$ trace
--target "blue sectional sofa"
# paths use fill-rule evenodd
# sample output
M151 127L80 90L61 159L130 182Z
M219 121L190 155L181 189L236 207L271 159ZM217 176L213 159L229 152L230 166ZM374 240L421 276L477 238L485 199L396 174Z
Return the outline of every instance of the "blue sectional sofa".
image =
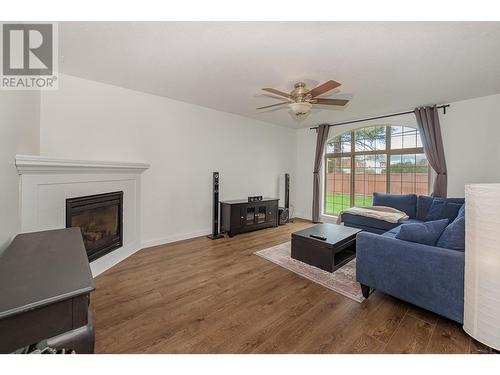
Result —
M348 214L342 214L342 222L347 226L361 229L373 233L382 234L390 230L395 228L404 223L411 223L428 221L426 219L432 204L435 199L442 199L428 196L418 196L414 194L401 195L378 193L373 193L373 206L386 206L395 208L406 213L410 219L403 220L396 224L371 218ZM460 205L464 204L464 198L446 198L445 203L454 203ZM458 212L450 212L448 217L452 222Z
M395 195L375 193L374 204L393 207L406 212L410 218L395 224L353 215L342 215L344 225L364 229L357 236L357 271L357 280L361 283L364 296L368 299L369 289L377 289L383 292L458 322L463 323L464 283L464 253L462 244L464 233L463 229L457 234L453 232L454 228L464 225L464 199L458 198L446 199L412 195ZM402 224L430 222L428 221L447 218L450 224L461 224L447 227L447 239L441 239L433 246L397 239ZM446 241L451 237L461 245L450 246ZM439 200L433 205L435 199Z

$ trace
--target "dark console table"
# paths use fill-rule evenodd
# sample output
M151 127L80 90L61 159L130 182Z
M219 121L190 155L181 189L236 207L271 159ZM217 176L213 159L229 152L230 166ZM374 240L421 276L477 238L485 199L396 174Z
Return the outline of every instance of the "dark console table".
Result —
M0 353L10 353L20 348L46 340L48 346L59 348L73 349L78 353L92 353L94 349L94 330L88 307L90 294L95 288L79 227L64 229L22 234L16 236L10 246L0 254Z
M242 200L221 201L221 232L227 232L230 237L236 234L252 231L265 228L278 226L278 199L274 198L264 198L263 200L255 202L248 202L248 199Z

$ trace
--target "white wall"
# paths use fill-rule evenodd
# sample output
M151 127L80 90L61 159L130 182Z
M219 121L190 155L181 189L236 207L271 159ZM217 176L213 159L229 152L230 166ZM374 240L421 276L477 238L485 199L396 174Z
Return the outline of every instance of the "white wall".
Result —
M288 171L293 175L295 158L295 130L285 128L243 117L139 92L61 74L58 91L46 91L41 94L40 134L41 155L85 159L129 161L142 161L151 163L151 169L143 173L142 228L142 239L144 246L161 243L208 233L211 227L211 185L212 171L221 171L221 200L244 197L251 195L277 196L279 174Z
M20 153L35 154L39 153L39 114L40 96L39 92L9 91L0 91L0 252L5 248L19 231L19 187L17 171L15 165L15 155Z
M493 95L452 103L445 116L440 110L440 120L448 172L448 197L464 197L464 185L468 183L491 182L500 182L500 95ZM297 151L296 156L296 216L308 219L312 218L312 176L316 138L316 133L308 128L298 130L296 134ZM330 137L337 135L354 128L375 125L395 125L416 126L416 121L413 115L407 115L386 119L330 128Z
M446 115L440 116L448 173L448 195L464 197L464 185L470 183L477 183L500 182L500 94L452 103Z

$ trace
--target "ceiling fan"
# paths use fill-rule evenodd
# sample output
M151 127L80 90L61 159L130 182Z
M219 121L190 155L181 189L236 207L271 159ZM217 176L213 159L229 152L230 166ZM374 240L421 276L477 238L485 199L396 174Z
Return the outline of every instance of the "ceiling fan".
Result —
M306 88L306 84L302 82L295 83L294 88L289 94L272 88L263 88L263 90L287 99L287 101L257 108L258 109L264 109L288 104L291 109L296 116L304 115L308 113L314 104L341 106L345 106L349 101L344 99L336 99L318 98L318 96L323 94L341 85L341 84L332 80L330 80L312 89Z

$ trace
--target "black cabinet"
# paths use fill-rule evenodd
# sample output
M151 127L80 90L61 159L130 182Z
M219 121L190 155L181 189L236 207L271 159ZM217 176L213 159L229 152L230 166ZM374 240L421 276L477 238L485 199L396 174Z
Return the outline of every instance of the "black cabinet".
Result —
M63 229L29 233L17 235L9 247L0 253L0 353L10 353L20 348L46 340L48 345L57 348L75 349L79 353L92 353L94 349L94 333L92 320L89 311L90 294L95 288L80 228Z
M248 202L248 200L239 200L225 201L221 202L221 232L226 232L231 237L237 234L265 228L278 226L278 199L272 198L265 198L261 201L255 202Z

